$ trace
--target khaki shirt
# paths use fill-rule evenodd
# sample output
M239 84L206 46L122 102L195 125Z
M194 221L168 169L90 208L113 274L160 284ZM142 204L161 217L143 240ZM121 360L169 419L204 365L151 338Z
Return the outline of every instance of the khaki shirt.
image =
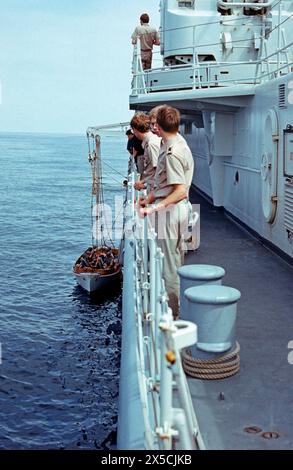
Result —
M156 171L155 175L154 190L155 199L161 198L165 198L172 193L173 189L172 185L179 184L185 184L187 189L187 199L192 180L194 168L194 161L190 150L184 138L178 134L178 135L164 143L161 148Z
M160 151L161 139L156 135L149 131L145 136L142 143L142 147L144 148L144 163L142 175L142 179L146 182L148 191L152 191L154 187L154 178L156 170L158 158Z
M132 45L137 43L137 39L140 38L141 46L141 50L144 51L151 50L153 49L153 45L155 42L159 42L160 37L159 34L156 29L152 27L148 24L142 24L144 25L137 26L134 31L131 37L132 41Z

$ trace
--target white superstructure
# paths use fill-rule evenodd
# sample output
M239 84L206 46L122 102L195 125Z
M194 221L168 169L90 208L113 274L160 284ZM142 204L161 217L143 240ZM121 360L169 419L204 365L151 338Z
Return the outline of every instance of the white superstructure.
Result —
M246 1L194 0L162 0L160 4L161 12L161 56L154 57L153 69L143 73L137 49L134 58L134 73L130 103L131 108L148 110L156 105L165 103L175 106L181 111L183 118L182 131L192 150L196 167L193 184L213 200L214 205L223 207L231 214L290 257L293 255L293 21L293 0Z

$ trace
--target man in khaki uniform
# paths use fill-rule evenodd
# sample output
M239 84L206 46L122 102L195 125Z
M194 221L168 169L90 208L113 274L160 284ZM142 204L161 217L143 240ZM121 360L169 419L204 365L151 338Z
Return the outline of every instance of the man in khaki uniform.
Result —
M143 70L150 69L152 62L152 53L153 45L160 45L160 39L158 31L154 28L149 25L149 15L145 13L140 16L140 26L136 27L131 37L133 45L137 44L137 40L139 37L141 45L141 56L142 66Z
M164 144L162 145L155 176L155 184L154 191L148 195L146 199L140 201L142 215L156 213L156 230L158 234L158 244L164 253L163 266L163 274L169 299L169 305L172 309L174 318L178 318L179 296L179 277L176 270L181 266L183 257L182 248L182 236L186 230L188 222L188 197L194 169L194 161L190 150L186 142L178 133L180 121L180 112L176 109L165 105L158 110L157 119L157 129L163 140Z
M153 133L157 135L158 135L157 124L157 116L159 109L164 105L158 105L150 110L148 114L148 115L150 119L150 128Z
M142 141L142 146L144 150L144 153L139 162L139 166L141 178L135 185L135 189L139 190L146 188L149 192L153 190L154 186L154 180L160 148L161 139L150 131L150 118L144 112L137 112L132 119L130 125L135 136Z

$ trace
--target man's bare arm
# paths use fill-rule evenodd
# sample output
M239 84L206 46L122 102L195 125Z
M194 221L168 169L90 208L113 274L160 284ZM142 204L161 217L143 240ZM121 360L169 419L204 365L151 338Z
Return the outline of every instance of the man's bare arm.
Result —
M155 211L159 211L164 209L185 199L187 195L186 184L172 184L173 190L170 195L169 195L164 199L154 206L146 207L142 207L141 212L142 215L146 215L150 214ZM147 203L144 199L140 205L145 206L153 203L155 199L153 193L149 193L151 194L147 197Z
M174 184L173 186L172 184L173 190L165 199L164 199L160 202L164 207L168 207L169 206L177 203L184 199L186 199L187 194L186 185L184 184Z

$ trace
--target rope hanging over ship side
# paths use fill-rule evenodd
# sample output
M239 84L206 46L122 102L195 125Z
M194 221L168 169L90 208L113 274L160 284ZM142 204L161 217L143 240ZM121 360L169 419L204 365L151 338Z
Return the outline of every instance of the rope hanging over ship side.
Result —
M91 166L92 178L91 210L92 226L92 245L109 247L109 245L114 248L114 244L110 233L106 218L106 214L104 197L103 186L103 178L101 156L100 137L96 136L92 138L92 146L88 135L88 140L89 154L88 159Z
M88 138L88 158L91 168L92 183L91 194L91 218L92 246L87 249L77 260L74 267L74 273L79 274L85 273L92 274L96 274L99 276L114 276L120 272L121 268L119 260L119 250L115 247L111 237L112 223L109 227L105 205L103 187L103 179L101 157L100 137L97 135Z

